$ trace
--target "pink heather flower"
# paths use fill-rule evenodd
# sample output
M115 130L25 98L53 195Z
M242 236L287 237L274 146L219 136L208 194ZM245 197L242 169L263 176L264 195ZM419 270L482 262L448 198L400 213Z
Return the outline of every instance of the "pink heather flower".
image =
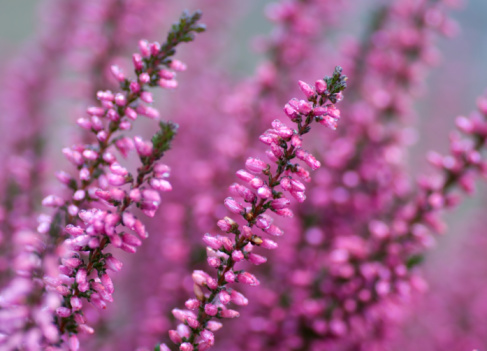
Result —
M316 92L320 94L324 93L327 89L327 85L326 82L320 79L315 82L315 86Z
M302 81L299 81L298 83L301 90L306 96L308 98L315 96L315 92L311 86L306 83ZM318 93L323 93L324 91L324 90L320 92Z
M233 213L238 214L244 212L244 210L242 206L232 198L231 197L227 197L224 202L225 206Z
M259 159L255 158L248 158L245 164L246 168L251 172L257 174L259 174L269 166L264 162Z

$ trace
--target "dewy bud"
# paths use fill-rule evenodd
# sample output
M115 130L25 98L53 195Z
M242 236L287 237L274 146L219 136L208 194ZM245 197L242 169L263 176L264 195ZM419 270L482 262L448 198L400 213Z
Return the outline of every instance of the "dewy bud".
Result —
M253 286L257 286L261 284L253 274L246 272L244 272L237 275L237 278L240 283L247 284Z
M111 68L111 72L117 81L122 82L125 80L125 77L122 70L119 66L115 65L112 65Z
M315 93L312 87L306 83L300 80L298 83L299 86L301 90L305 95L308 99L314 96L315 94Z
M231 197L227 197L224 201L224 203L228 210L232 212L232 213L239 214L243 213L244 211L243 207Z
M246 167L250 172L258 174L260 173L268 167L268 165L263 161L257 158L255 158L249 157L245 163Z
M327 89L327 85L325 81L321 79L319 81L318 79L315 83L316 92L320 94L324 93Z
M233 219L230 218L230 217L226 217L223 219L218 221L217 224L222 231L227 232L231 230L234 225L235 227L236 223Z

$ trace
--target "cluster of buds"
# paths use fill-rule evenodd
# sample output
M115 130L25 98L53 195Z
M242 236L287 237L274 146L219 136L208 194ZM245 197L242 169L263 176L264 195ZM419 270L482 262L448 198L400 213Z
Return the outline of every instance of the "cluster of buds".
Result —
M282 195L285 190L300 202L304 200L305 185L295 177L307 181L310 174L291 160L298 158L315 169L320 166L311 154L302 149L302 136L310 131L312 122L323 122L327 109L334 111L334 116L339 116L334 105L341 97L341 92L346 86L346 76L342 75L341 68L337 67L332 77L327 77L316 84L316 90L301 82L300 85L308 101L301 101L310 108L296 110L292 113L286 112L290 118L296 125L296 129L289 128L283 123L277 120L273 122L273 128L266 131L260 138L262 142L270 146L266 153L276 168L257 158L249 158L246 163L247 170L239 170L236 175L251 187L234 183L230 188L231 193L243 199L243 204L231 197L225 199L224 204L231 213L241 217L237 220L227 217L218 221L219 228L227 234L234 234L232 239L225 235L213 236L207 233L203 239L207 246L208 264L217 270L216 278L201 270L194 271L193 275L195 298L186 301L187 310L173 309L173 316L181 322L176 330L169 331L170 338L182 351L207 350L214 344L214 332L223 326L213 319L238 317L240 313L226 306L231 302L237 305L245 305L249 302L242 294L229 285L235 283L257 286L260 282L254 275L242 269L237 269L236 264L245 260L257 266L268 261L265 257L253 252L255 248L260 246L266 249L276 249L278 244L265 236L281 236L284 232L272 223L274 218L265 213L269 210L286 217L292 216L289 200ZM163 350L170 350L166 343L157 347ZM242 226L236 221L245 221ZM285 110L290 111L287 104ZM257 234L254 229L260 230Z
M56 307L51 298L48 310L55 310L55 329L49 328L49 335L35 331L30 333L29 344L46 345L51 350L57 350L59 333L70 350L78 350L79 344L77 334L81 331L93 334L93 329L87 325L83 310L84 300L98 308L105 309L107 302L112 302L113 284L107 271L120 271L123 263L107 252L108 245L133 253L148 234L142 222L132 213L135 206L148 216L153 217L161 201L159 192L172 190L167 178L170 171L169 167L159 162L175 135L177 126L171 123L159 122L160 128L150 141L137 137L131 138L120 133L131 129L133 122L140 114L156 120L160 117L158 111L150 105L153 99L148 87L176 88L175 71L185 70L185 64L171 58L175 53L175 47L182 42L193 41L193 32L203 32L205 27L197 23L201 16L200 11L191 15L186 12L173 27L163 45L143 41L139 43L140 52L132 55L136 78L128 80L118 66L112 66L112 73L120 84L120 92L100 91L96 94L101 105L87 108L88 117L78 119L78 125L94 134L97 140L94 144L78 145L63 149L63 153L78 170L77 177L61 171L57 173L58 180L72 190L72 196L68 199L55 195L48 195L42 202L43 206L55 208L56 212L53 216L42 215L37 231L42 235L50 235L50 242L44 250L55 252L61 256L58 272L53 273L54 269L44 272L43 282L44 294L59 294L62 298L62 303ZM131 149L137 150L141 164L133 174L117 160L117 150L124 158ZM38 269L31 274L39 275Z

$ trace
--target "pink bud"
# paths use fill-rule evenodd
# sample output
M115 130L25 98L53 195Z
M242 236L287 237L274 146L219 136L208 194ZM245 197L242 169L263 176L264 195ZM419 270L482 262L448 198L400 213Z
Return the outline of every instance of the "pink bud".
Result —
M175 71L185 71L187 68L186 64L178 60L172 60L169 66L169 67Z
M143 57L147 57L151 55L150 54L149 43L145 40L140 40L138 44L140 53Z
M139 83L135 81L131 81L129 85L129 87L130 91L136 94L140 92L141 88L141 87Z
M335 119L340 119L341 115L340 110L335 107L337 106L333 105L329 105L327 109L327 112L329 116Z
M251 252L248 256L248 261L255 265L259 265L265 263L267 260L267 258L263 257L263 256L252 253Z
M284 150L276 144L274 143L273 142L270 146L272 154L271 160L275 162L276 161L281 158L284 154ZM269 155L268 156L269 158Z
M257 194L260 198L264 199L267 199L271 197L272 196L272 192L270 188L267 186L265 185L257 189Z
M191 328L196 329L200 326L200 324L196 318L188 317L186 321Z
M80 298L75 296L72 296L70 299L70 303L73 310L74 311L78 311L82 309L82 302Z
M275 132L278 136L282 138L287 139L293 136L294 133L292 129L288 127L279 120L277 119L272 122L272 128L273 126Z
M145 239L148 237L148 233L145 228L144 224L139 220L137 219L135 222L133 230L138 234L140 238Z
M120 271L123 265L123 263L114 257L110 255L111 256L106 257L105 260L108 269L109 269L115 272L116 272Z
M231 295L230 293L231 298L231 302L235 303L237 305L244 306L248 305L248 299L243 295L235 290L232 290Z
M227 291L223 290L219 292L218 297L221 303L225 305L229 303L231 298L229 293Z
M208 343L209 345L213 345L214 343L214 335L211 331L204 329L200 334L200 335L204 341Z
M77 124L82 128L87 130L91 130L92 126L91 121L89 119L85 118L80 118L77 120Z
M143 91L140 95L140 99L145 102L147 103L151 103L153 102L153 98L152 93L151 93L147 91Z
M236 262L242 261L244 259L244 255L243 254L240 250L237 250L232 252L232 259Z
M328 111L327 107L323 106L318 106L313 109L313 115L318 117L326 115Z
M255 276L250 273L246 272L243 272L237 275L238 282L245 284L251 285L252 286L256 286L260 285L260 283Z
M112 65L111 68L111 72L117 81L122 82L125 80L125 77L122 70L119 66L115 65Z
M271 201L271 208L274 209L281 209L286 208L290 206L290 200L286 198L279 198Z
M221 317L226 318L235 318L239 317L239 312L230 309L226 309L221 312Z
M142 85L144 84L148 84L146 83L150 82L150 77L148 73L144 72L139 75L139 81Z
M249 189L237 183L233 183L229 188L230 192L234 195L242 197L245 201L250 202L252 202L255 198L255 194Z
M158 110L152 107L143 105L139 105L136 109L137 113L138 113L152 119L158 119L160 115Z
M56 310L56 314L60 317L65 318L69 317L71 314L71 310L69 308L63 307L58 307Z
M242 236L247 239L249 240L252 236L253 235L252 231L250 227L244 225L243 227L242 225Z
M139 155L143 157L148 157L152 154L153 150L153 147L152 142L143 140L141 137L137 136L134 139L135 147Z
M231 271L229 271L225 273L224 276L226 282L231 283L235 282L236 277L234 273Z
M226 217L223 219L218 221L217 224L218 226L222 231L227 232L231 230L236 223L235 221L228 217Z
M173 342L176 344L180 344L182 342L182 338L181 337L177 332L176 330L169 330L169 332L168 333L171 340Z
M65 228L66 232L73 236L78 236L83 234L84 232L84 231L81 227L72 225L73 224L68 224Z
M149 183L150 183L151 187L157 190L164 192L170 191L172 190L172 186L170 182L166 180L160 179L152 178Z
M303 114L306 115L308 115L312 110L312 105L309 103L303 100L300 100L298 104L298 111Z
M132 140L133 139L131 139L127 137L125 137L118 139L115 143L115 144L124 157L126 157L128 156L128 152L134 149L135 146Z
M193 351L194 349L193 345L187 342L185 342L181 344L179 350L182 351Z
M292 190L290 193L297 201L301 203L305 201L306 197L306 195L302 192ZM277 211L276 212L277 214Z
M209 257L208 256L207 261L210 266L210 267L217 268L220 266L221 262L219 258L215 257Z
M227 197L224 201L224 203L228 210L232 212L232 213L239 214L243 213L244 211L243 207L231 197Z
M85 283L87 278L87 272L85 268L84 268L77 270L76 278L76 282L79 284Z
M317 92L320 94L324 93L327 89L327 84L324 80L320 79L315 82L316 93Z
M306 83L300 80L298 83L301 90L305 95L308 99L315 96L315 93L312 87Z
M159 42L151 42L153 43L149 43L149 47L151 55L153 56L157 56L159 53L161 49L161 46Z
M207 245L212 248L216 250L220 249L222 247L222 243L218 238L214 237L207 233L203 236L203 240L205 243Z
M178 84L178 82L177 81L173 79L169 80L165 79L160 79L158 80L158 84L161 88L168 89L173 89L177 88Z
M90 116L94 116L101 117L105 115L105 109L101 107L88 107L86 111Z
M272 219L272 218L265 214L261 214L263 215L259 215L256 220L256 226L261 229L265 229L269 228L273 220Z
M269 239L261 239L264 241L259 245L262 247L266 249L273 250L277 248L278 246L279 245L275 242Z
M207 273L203 271L199 270L195 270L192 274L192 278L195 284L202 286L206 285L207 281L209 277Z
M222 328L222 323L215 321L209 321L207 324L207 329L211 331L215 332Z
M218 307L210 303L207 303L204 308L206 314L210 315L211 316L215 316L218 312Z
M246 167L250 172L258 174L260 173L268 167L268 165L263 161L257 158L253 158L249 157L245 163Z
M159 77L164 79L171 80L175 78L175 73L170 71L166 69L161 69L158 74L159 74Z
M256 189L257 189L263 186L264 185L264 181L260 178L258 177L254 177L249 183L250 186Z
M73 334L69 336L68 344L69 346L69 350L72 351L78 351L79 349L80 344L78 338L76 334Z
M108 91L98 91L97 94L97 99L103 101L109 101L109 102L113 101L114 97L113 93L111 91L107 90Z
M142 70L143 66L142 56L140 54L134 53L132 57L133 64L136 71L138 71Z
M284 110L285 114L292 120L294 120L299 117L299 112L298 114L297 108L298 106L296 102L298 100L294 99L292 100L291 100L285 105Z
M49 195L42 200L42 206L49 207L59 207L63 205L64 205L64 200L61 198L57 196L53 195Z
M113 283L111 279L108 274L107 275L106 273L101 276L101 281L106 290L111 294L114 292L114 288Z
M314 170L318 169L321 165L321 163L309 153L303 150L304 149L299 149L297 150L296 151L296 157L299 159L303 160L308 166Z
M142 242L140 239L135 236L131 234L125 233L124 232L121 236L124 243L129 245L132 246L137 247L141 246Z
M186 309L187 308L193 310L198 309L200 305L200 301L199 301L195 299L190 299L185 302Z
M240 170L236 172L237 177L242 180L246 182L250 182L254 177L255 176L244 170Z

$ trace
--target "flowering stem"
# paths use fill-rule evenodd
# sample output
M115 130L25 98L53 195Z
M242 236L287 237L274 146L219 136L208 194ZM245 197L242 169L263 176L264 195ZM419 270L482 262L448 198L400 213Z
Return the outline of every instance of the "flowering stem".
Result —
M231 301L238 305L247 305L247 299L237 291L228 287L228 283L238 282L255 286L260 283L251 273L235 269L236 263L246 260L254 264L266 263L266 258L251 252L254 246L261 246L268 249L276 249L277 243L252 233L255 226L268 235L279 236L283 234L281 229L272 224L272 218L264 213L269 209L283 216L293 216L288 207L290 203L276 187L280 186L301 202L305 199L303 183L293 178L294 174L305 180L309 180L309 173L298 164L290 163L295 158L300 159L313 169L319 168L320 164L313 156L301 148L302 136L310 131L312 122L316 121L334 129L340 113L333 104L341 100L342 92L346 86L346 77L342 75L341 68L337 67L332 77L317 81L314 88L301 81L299 86L306 96L308 101L292 99L285 107L285 112L298 128L293 130L276 119L272 124L273 128L266 131L259 139L270 147L267 154L277 167L273 173L270 165L257 158L248 158L245 165L251 173L241 170L236 173L240 179L246 181L255 189L255 193L246 187L236 183L231 186L230 190L252 206L245 208L231 197L225 198L225 205L232 213L240 215L247 223L242 227L228 216L218 222L218 226L226 233L235 235L233 241L225 236L212 236L206 233L204 240L208 245L208 263L217 270L216 280L204 271L194 271L193 276L196 299L191 299L186 302L186 308L199 310L197 315L190 311L174 309L172 314L182 322L177 331L172 330L168 333L172 341L179 345L181 351L206 350L214 344L214 337L212 332L220 328L222 324L212 321L213 318L231 318L238 317L239 313L224 306ZM162 344L155 349L169 350L166 344ZM201 288L207 287L209 292L205 294ZM267 177L267 182L258 176L263 175Z
M64 211L68 214L65 228L53 220L49 230L56 238L66 231L69 235L62 245L65 251L60 269L65 278L47 278L48 289L54 289L63 296L63 303L56 311L56 323L61 334L69 333L70 349L78 349L77 334L81 329L92 334L93 329L87 326L82 310L82 298L102 309L106 308L106 302L112 302L113 285L106 270L119 271L123 264L104 250L110 244L132 254L148 235L142 222L129 211L129 207L134 204L150 217L154 216L160 202L159 191L171 191L171 184L166 179L170 168L157 162L169 148L177 130L177 124L159 122L160 129L149 142L139 137L132 139L119 135L119 132L129 129L139 113L155 120L159 117L158 111L141 102L152 103L152 95L145 86L159 86L170 89L177 86L173 71L184 70L185 64L171 59L178 44L194 40L193 32L203 32L205 27L197 23L201 16L200 11L193 14L184 13L169 33L166 44L139 42L140 52L133 55L136 80L128 80L118 66L112 66L112 73L119 82L121 92L115 94L110 91L99 91L96 96L101 102L102 107L91 107L86 110L90 118L78 119L79 125L95 134L98 143L90 145L78 145L63 150L68 159L78 167L79 175L78 181L62 171L57 177L75 192L68 202L52 194L43 200L44 205L58 208L55 219ZM124 157L134 146L138 153L141 164L135 176L119 164L111 149L116 147ZM119 224L136 233L140 238L128 233L117 230ZM109 207L93 206L89 203L98 203Z

